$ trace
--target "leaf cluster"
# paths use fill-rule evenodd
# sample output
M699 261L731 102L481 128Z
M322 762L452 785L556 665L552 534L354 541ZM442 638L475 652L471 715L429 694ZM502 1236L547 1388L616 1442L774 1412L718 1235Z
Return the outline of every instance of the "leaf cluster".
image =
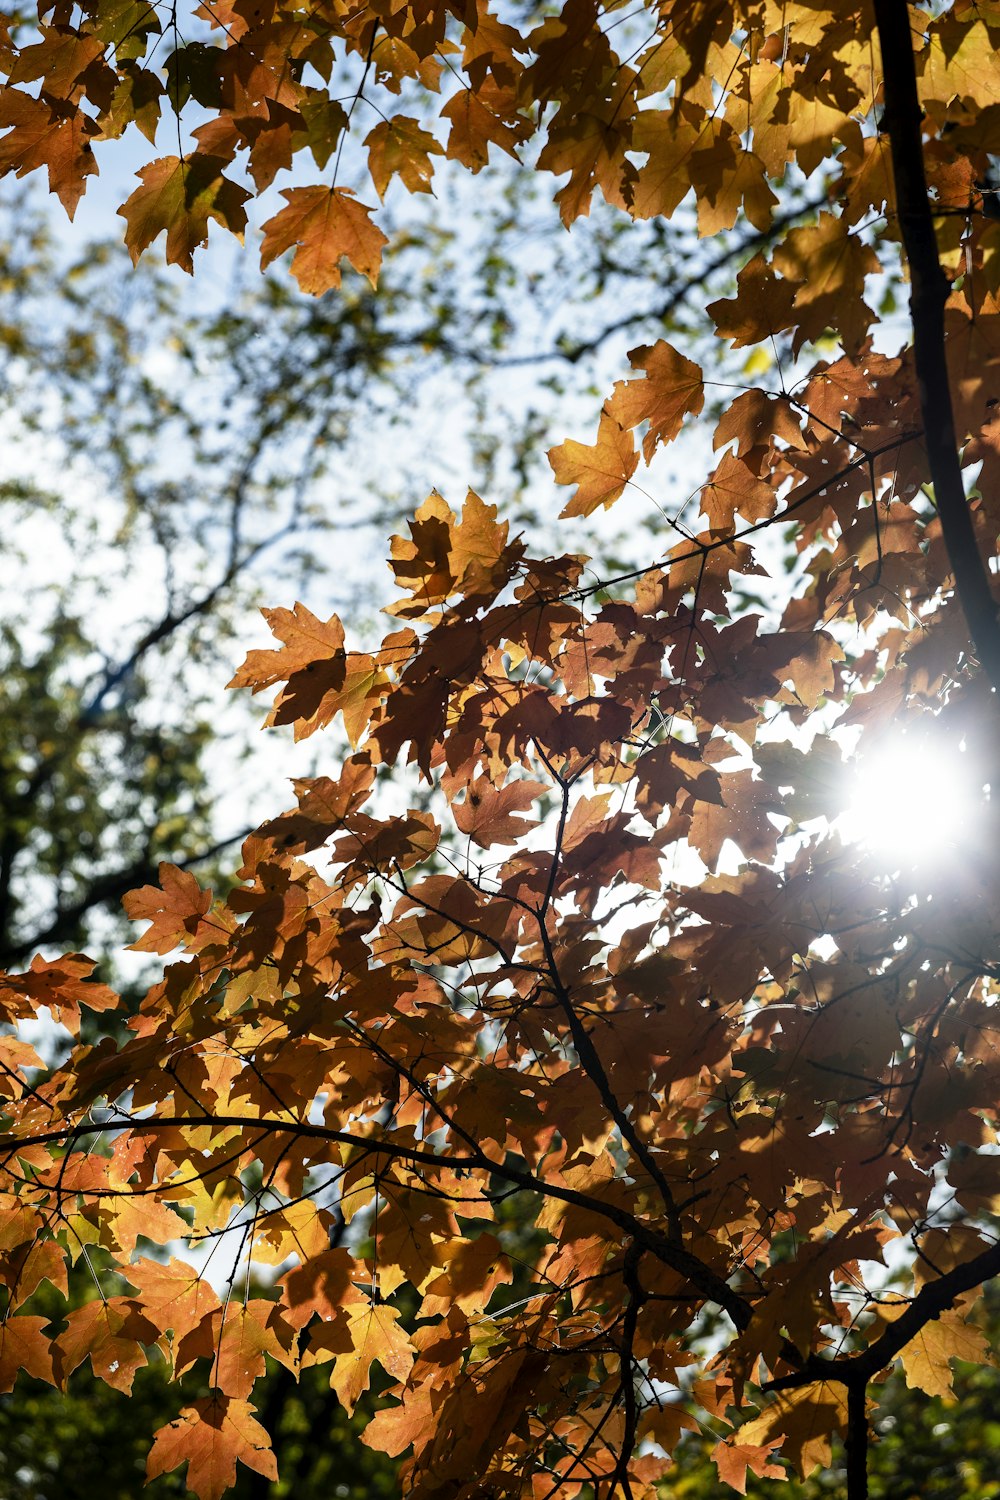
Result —
M533 146L538 171L567 175L556 197L567 224L586 214L595 189L629 218L670 217L691 196L705 237L744 217L764 235L786 176L822 172L828 206L760 243L708 317L729 348L781 351L774 382L709 396L704 366L666 338L634 349L588 443L568 439L549 454L571 518L614 505L704 411L712 422L713 471L670 514L667 552L617 574L572 551L545 557L474 491L455 509L435 490L391 544L391 629L373 650L302 604L266 612L276 645L250 652L231 685L274 695L268 721L305 740L338 722L351 750L244 841L238 884L220 897L173 863L126 898L128 916L147 925L134 947L169 959L117 1046L110 1038L47 1070L18 1029L45 1008L68 1032L121 1004L81 955L41 959L2 980L4 1256L9 1312L0 1329L0 1375L64 1382L81 1364L126 1393L154 1345L178 1378L197 1368L209 1387L155 1435L149 1476L180 1468L201 1500L217 1500L243 1465L269 1481L277 1469L253 1396L270 1358L292 1375L318 1367L348 1414L385 1381L364 1441L395 1458L412 1496L653 1497L685 1430L715 1423L717 1470L728 1485L831 1466L831 1437L844 1435L850 1500L865 1496L869 1393L898 1361L909 1384L938 1397L951 1391L955 1362L990 1358L973 1310L978 1289L997 1273L997 837L992 765L1000 644L990 578L997 534L994 426L997 302L988 182L996 17L961 0L925 15L896 0L836 7L699 0L624 16L577 1L514 26L482 6L250 11L202 10L214 40L173 46L174 109L191 97L208 113L193 150L151 163L124 210L134 253L166 229L169 256L187 265L211 217L242 230L246 190L224 174L243 151L258 190L303 149L334 168L362 96L444 89L445 155L477 172L490 150ZM925 731L932 712L939 741L981 756L975 826L945 833L932 865L892 871L836 831L838 732ZM102 5L90 17L42 19L40 41L10 41L9 165L47 165L71 207L89 159L77 139L102 131L126 73L135 92L160 21L105 36ZM311 293L337 285L342 258L374 281L383 241L362 200L336 181L293 187L265 229L264 260L293 249L292 271ZM125 1282L52 1326L29 1299L97 1247ZM395 168L412 191L429 185L430 130L389 112L368 152L376 186ZM902 256L912 279L912 344L887 353L868 284ZM146 1253L184 1238L225 1260L224 1294L186 1262ZM534 1204L537 1239L513 1246L501 1218L514 1194ZM780 527L797 556L781 587L769 545ZM328 90L343 59L361 74L346 108ZM768 608L748 613L738 600L763 580ZM271 1267L269 1295L252 1295L251 1266Z

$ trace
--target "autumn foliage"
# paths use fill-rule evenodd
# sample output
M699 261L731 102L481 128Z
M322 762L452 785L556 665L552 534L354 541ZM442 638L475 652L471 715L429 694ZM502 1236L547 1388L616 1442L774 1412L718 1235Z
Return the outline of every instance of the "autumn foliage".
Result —
M145 4L92 0L11 17L3 52L0 166L21 173L39 166L72 211L104 141L195 112L190 149L150 161L122 211L135 255L165 231L168 257L188 267L211 219L242 233L247 199L292 165L302 172L264 228L263 262L292 250L291 271L310 293L337 286L344 261L375 281L384 237L370 214L392 178L425 192L439 156L478 171L495 146L557 176L563 221L587 214L594 191L632 218L667 216L693 203L704 236L746 219L758 236L732 291L707 312L732 351L763 350L764 383L721 392L669 341L633 350L587 441L565 440L550 455L570 518L611 505L707 409L718 459L687 506L668 498L673 540L637 572L611 577L580 555L536 556L486 499L429 497L392 546L393 628L371 653L302 606L268 612L276 647L250 653L232 686L276 693L268 722L305 737L339 724L349 750L246 842L237 885L222 901L172 865L126 900L140 951L170 959L119 1044L108 1038L48 1068L17 1030L43 1008L75 1032L82 1007L114 1014L119 1001L75 954L0 979L3 1134L0 1260L8 1293L0 1371L8 1390L20 1369L60 1384L82 1363L124 1393L147 1358L205 1370L212 1390L153 1439L150 1476L181 1466L200 1500L221 1496L240 1462L272 1478L275 1464L252 1397L268 1356L293 1371L320 1363L348 1411L374 1385L383 1397L364 1440L398 1456L412 1496L652 1497L680 1437L708 1414L728 1429L714 1456L727 1483L831 1463L831 1436L846 1435L850 1495L865 1494L866 1403L898 1360L912 1386L947 1393L951 1360L989 1357L970 1311L981 1283L998 1272L998 854L992 807L918 870L893 870L838 832L844 746L936 720L935 777L952 777L960 743L991 772L1000 653L990 579L1000 521L996 401L1000 279L990 155L1000 152L1000 14L988 7L665 0L636 14L577 0L521 24L513 6L207 2L182 26ZM110 1253L125 1285L49 1324L31 1311L32 1291L98 1246ZM912 280L912 337L900 350L878 331L876 278L902 258ZM374 193L354 195L335 178L363 96L382 111L363 141ZM224 1294L169 1248L182 1239L261 1273ZM775 219L788 173L820 174L828 204L806 223ZM778 527L797 556L790 578L758 542ZM514 1244L497 1207L514 1195L532 1232Z

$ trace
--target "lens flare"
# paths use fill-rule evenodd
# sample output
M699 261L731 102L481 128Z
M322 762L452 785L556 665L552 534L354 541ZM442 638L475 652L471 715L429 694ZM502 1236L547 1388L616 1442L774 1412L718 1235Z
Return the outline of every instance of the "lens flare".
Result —
M984 790L974 759L960 744L929 735L911 736L901 734L892 742L887 741L851 762L847 809L838 821L842 838L861 845L888 865L927 865L945 860L964 843L982 813Z

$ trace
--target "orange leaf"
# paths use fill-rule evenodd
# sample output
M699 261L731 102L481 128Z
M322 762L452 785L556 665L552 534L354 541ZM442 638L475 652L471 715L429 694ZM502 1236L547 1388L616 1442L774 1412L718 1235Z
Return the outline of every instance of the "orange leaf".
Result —
M130 946L135 951L166 954L179 945L191 946L188 939L200 934L208 925L202 921L211 904L212 892L201 888L193 875L167 862L161 862L159 869L160 887L145 886L127 893L123 900L125 910L131 921L150 920L151 927Z
M188 1224L172 1207L154 1197L131 1194L127 1188L120 1194L103 1197L100 1201L100 1216L103 1232L102 1241L130 1257L140 1235L158 1244L164 1244L182 1237L188 1232Z
M130 1394L136 1370L148 1364L142 1345L155 1343L160 1331L139 1310L139 1303L124 1297L114 1297L104 1301L98 1298L69 1313L68 1325L56 1341L64 1379L88 1357L95 1376L126 1394Z
M342 652L345 638L342 624L336 614L323 623L304 605L296 603L291 611L283 608L261 610L273 634L285 644L279 649L250 650L243 664L228 684L229 688L250 687L255 694L278 682L287 681L294 673L305 670Z
M258 1421L254 1410L247 1401L214 1395L182 1409L177 1419L158 1431L147 1460L147 1482L187 1462L187 1486L202 1500L217 1500L236 1482L236 1460L272 1481L278 1479L277 1466L268 1435Z
M187 1262L173 1258L165 1264L144 1258L127 1268L127 1280L139 1290L144 1309L162 1330L172 1332L176 1341L199 1325L206 1314L218 1307L218 1298L212 1286Z
M265 224L260 264L264 268L294 245L296 249L290 269L304 293L320 295L341 284L340 260L345 259L375 287L381 262L382 249L389 239L370 220L371 209L360 202L346 189L332 189L319 185L283 190L288 205Z
M265 1353L293 1370L296 1366L295 1331L291 1324L284 1321L278 1304L257 1297L244 1306L231 1303L224 1309L217 1307L205 1314L202 1320L180 1340L176 1353L177 1373L182 1374L200 1357L211 1362L210 1383L228 1396L242 1399L249 1396L255 1382L265 1371Z
M284 680L287 685L279 695L267 722L271 725L294 724L296 738L303 738L326 726L339 711L343 713L345 727L353 745L357 745L387 678L373 658L363 653L344 653L344 630L336 614L323 623L300 603L292 609L262 610L274 634L286 643L281 650L253 650L228 685L232 688L248 686L255 693Z
M876 253L851 231L843 219L831 213L823 213L816 224L791 230L773 256L774 266L786 277L802 281L794 297L800 325L796 337L796 349L807 339L818 339L829 328L835 329L847 350L854 350L860 345L869 327L871 315L863 299L865 276L880 269Z
M746 1476L748 1470L761 1478L782 1478L785 1472L780 1465L770 1462L773 1450L769 1447L746 1444L733 1440L719 1442L709 1455L716 1465L720 1479L741 1494L746 1494Z
M739 1431L739 1436L749 1448L782 1446L782 1456L794 1464L802 1478L807 1477L817 1464L828 1464L831 1453L830 1433L844 1431L847 1419L847 1393L843 1386L817 1382L809 1386L779 1395L755 1418L745 1424Z

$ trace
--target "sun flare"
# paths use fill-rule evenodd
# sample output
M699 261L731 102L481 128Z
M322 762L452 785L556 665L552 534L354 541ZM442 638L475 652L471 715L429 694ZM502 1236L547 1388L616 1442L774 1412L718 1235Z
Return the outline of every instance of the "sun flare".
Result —
M983 780L972 756L960 745L958 754L931 736L910 737L902 734L891 743L886 742L851 763L848 807L839 822L843 838L862 845L889 864L926 865L946 857L963 839L981 815L983 806Z

